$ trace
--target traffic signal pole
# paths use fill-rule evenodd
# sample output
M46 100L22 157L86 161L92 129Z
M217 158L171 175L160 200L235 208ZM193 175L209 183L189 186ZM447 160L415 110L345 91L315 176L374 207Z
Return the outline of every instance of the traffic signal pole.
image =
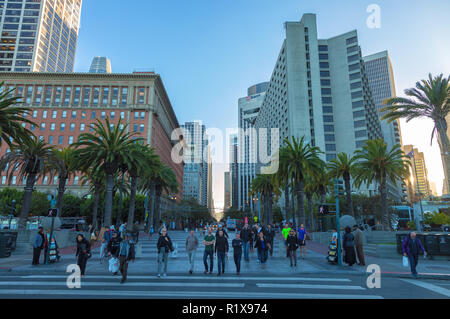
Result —
M342 267L341 250L341 242L340 223L339 203L339 184L337 179L335 179L335 190L336 210L336 217L337 237L337 247L338 265Z

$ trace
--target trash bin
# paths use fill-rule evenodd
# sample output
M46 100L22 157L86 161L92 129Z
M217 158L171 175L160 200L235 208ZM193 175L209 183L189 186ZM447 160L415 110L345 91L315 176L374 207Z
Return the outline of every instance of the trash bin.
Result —
M450 234L437 234L439 246L439 254L441 255L445 255L450 256Z
M16 247L17 238L18 234L18 232L13 232L9 231L8 234L12 237L11 250L14 251L15 251Z
M1 233L0 234L0 258L5 258L10 257L11 253L11 249L13 240L13 236L9 233L7 232L3 232Z
M439 255L439 245L438 236L434 234L427 234L425 235L424 236L424 242L423 240L424 247L428 254L431 255Z
M403 254L402 245L403 242L405 238L409 236L409 233L404 233L402 234L396 234L397 244L397 252L402 255Z

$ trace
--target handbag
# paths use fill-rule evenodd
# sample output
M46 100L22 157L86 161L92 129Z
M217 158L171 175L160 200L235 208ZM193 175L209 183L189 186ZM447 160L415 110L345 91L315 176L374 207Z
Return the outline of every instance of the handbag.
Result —
M407 256L403 256L402 263L403 267L409 267L409 260Z

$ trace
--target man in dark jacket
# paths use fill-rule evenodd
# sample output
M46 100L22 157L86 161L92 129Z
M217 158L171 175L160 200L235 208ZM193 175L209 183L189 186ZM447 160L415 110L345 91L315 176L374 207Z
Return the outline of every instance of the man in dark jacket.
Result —
M124 233L124 239L120 241L120 248L118 253L120 262L120 266L119 269L122 275L121 283L125 282L127 278L127 273L128 265L129 261L134 261L135 257L134 245L130 239L131 238L131 234L130 233L126 233L125 235Z
M240 237L240 233L236 233L236 237L232 242L232 246L234 250L234 260L236 267L236 274L239 275L240 273L240 269L242 253L243 242Z
M33 245L33 256L32 265L38 265L39 263L39 261L42 248L43 249L45 241L44 232L43 227L39 227L38 233L36 235Z
M218 264L218 276L219 276L224 273L225 267L225 258L228 252L229 248L228 240L224 235L223 231L221 230L220 230L217 237L216 236L215 248L215 252L217 256Z
M118 258L120 248L120 244L122 240L123 239L119 237L117 232L113 232L112 237L109 241L107 247L108 255L113 257Z
M243 247L244 257L245 261L249 262L249 252L252 247L253 249L253 234L248 224L245 224L240 233L240 237L243 243Z
M403 241L402 245L403 255L409 258L410 265L411 269L411 272L414 278L417 278L417 273L416 269L418 262L419 250L420 250L425 254L427 253L426 252L421 242L417 237L416 239L416 234L415 232L411 232L409 236Z
M229 237L227 233L221 224L219 224L218 229L216 233L216 238L221 230L222 231L224 236L228 239Z
M174 251L174 250L172 242L170 238L167 234L167 228L166 230L165 228L161 230L161 234L158 240L157 246L158 252L158 277L161 277L161 269L163 266L163 277L167 276L166 272L167 274L168 253Z

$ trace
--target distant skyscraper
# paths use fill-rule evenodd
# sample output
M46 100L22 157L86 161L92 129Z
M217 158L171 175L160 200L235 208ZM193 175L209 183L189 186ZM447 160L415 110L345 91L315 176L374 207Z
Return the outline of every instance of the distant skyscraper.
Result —
M243 145L238 150L239 154L238 175L238 205L239 209L245 210L246 206L251 210L254 210L252 197L248 196L251 184L256 175L256 160L254 152L251 151L253 144L256 148L256 134L250 130L254 127L255 121L258 115L265 96L265 90L267 89L269 82L265 82L254 85L248 89L248 96L238 99L239 119L239 129L243 130L239 136L239 145Z
M233 134L229 136L229 162L230 182L230 186L231 204L233 207L238 209L238 188L239 190L238 181L238 134Z
M224 173L224 210L229 209L231 206L231 183L230 172L228 171Z
M0 55L0 71L33 72L73 72L82 4L82 0L29 0L25 1L11 0L0 1L0 30L1 34Z
M418 149L413 147L413 145L404 145L404 152L409 155L409 158L411 158L411 167L412 173L410 178L413 182L409 184L413 189L413 191L410 190L409 193L414 195L414 197L409 199L412 203L416 201L416 195L420 192L421 196L427 197L431 195L431 191L429 182L428 177L428 173L425 162L424 154L418 151Z
M185 168L183 198L195 198L199 204L206 206L211 205L212 190L211 185L212 179L210 169L211 167L209 159L210 157L205 125L201 125L201 121L195 121L193 122L187 122L180 127L184 130L184 135L188 147L189 153L184 156ZM204 150L208 150L205 155Z
M364 57L365 68L367 77L372 94L373 99L378 112L381 108L385 106L384 101L390 98L396 97L396 95L393 68L387 51L384 51ZM400 122L397 120L391 123L381 119L382 114L378 113L380 118L381 127L384 139L389 151L396 144L402 145L400 126ZM388 191L391 198L395 198L397 201L401 201L403 198L401 183L395 185L389 181L388 186Z
M103 74L108 73L112 73L111 64L110 60L106 57L101 57L97 56L99 57L94 57L90 68L89 73L101 73Z

